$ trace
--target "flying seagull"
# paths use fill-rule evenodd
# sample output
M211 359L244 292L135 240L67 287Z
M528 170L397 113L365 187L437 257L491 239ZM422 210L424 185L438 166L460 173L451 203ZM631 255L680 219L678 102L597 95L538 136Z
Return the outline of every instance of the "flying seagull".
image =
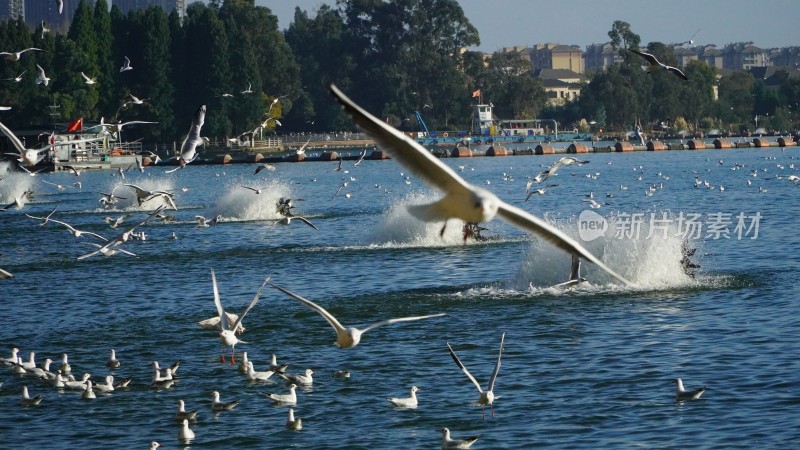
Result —
M215 275L213 268L211 271L213 287L214 300L218 315L220 319L221 330L219 334L220 339L225 347L231 346L231 364L235 364L235 358L234 349L236 344L240 342L245 343L237 338L235 332L239 327L242 321L246 315L259 300L261 292L268 281L270 277L267 277L253 299L235 323L230 324L221 303L220 297ZM223 352L220 358L224 364L225 359L225 349L223 346Z
M44 70L40 65L36 64L36 65L38 71L38 75L36 79L36 84L44 84L44 86L48 86L50 79L46 75Z
M358 329L354 327L345 328L339 321L326 310L313 302L272 283L269 284L273 287L300 302L319 313L333 327L337 334L336 345L343 349L355 347L360 342L362 334L374 328L394 323L408 321L414 321L422 319L445 316L444 313L431 315L410 317L390 319L371 325L363 329Z
M42 49L36 48L27 48L22 50L14 52L0 52L0 56L5 56L8 61L19 61L24 53L28 51L43 51Z
M97 82L97 77L91 78L87 76L84 72L81 72L81 74L85 81L85 84L90 85L96 84Z
M124 61L123 65L120 69L120 72L129 71L129 70L133 70L133 68L130 63L130 59L126 56L124 56L125 61Z
M204 143L204 139L199 136L203 125L206 112L206 105L201 105L196 112L193 118L192 124L188 133L181 146L181 152L178 158L179 167L166 171L166 173L170 173L182 168L193 161L197 156L196 147Z
M665 70L672 73L677 76L684 80L688 80L688 77L679 69L675 67L666 65L658 61L658 59L652 54L633 49L627 49L630 51L640 56L646 60L649 64L648 71L650 73L655 70Z
M460 360L448 342L447 345L451 356L455 362L467 376L476 387L480 394L478 402L481 406L489 405L492 409L492 416L493 414L493 402L497 398L493 392L495 382L501 366L501 359L503 350L504 338L505 333L502 334L501 339L500 348L495 368L489 380L486 390L483 390L480 385L471 373L467 369Z
M492 193L468 183L451 168L440 161L421 145L401 132L375 117L353 102L333 84L329 88L359 127L371 137L398 162L414 172L428 184L444 192L445 196L434 204L415 206L409 209L412 214L427 221L444 220L451 218L457 218L467 222L483 222L491 220L496 215L518 227L534 233L559 248L571 254L576 254L585 260L590 261L614 277L627 285L632 284L606 265L575 240L543 220L521 209L504 202Z

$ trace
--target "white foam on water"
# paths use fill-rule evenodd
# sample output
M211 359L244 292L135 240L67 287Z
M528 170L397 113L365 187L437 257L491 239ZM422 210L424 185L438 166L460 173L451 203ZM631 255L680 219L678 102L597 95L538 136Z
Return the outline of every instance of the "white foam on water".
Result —
M210 210L214 213L210 216L222 215L225 220L234 221L278 220L282 218L277 209L278 200L282 198L293 198L293 193L289 183L278 180L257 180L247 179L246 183L237 181L227 186L219 198L214 202L214 206ZM241 186L246 186L261 190L260 195ZM294 205L298 208L299 200L293 200ZM304 215L299 213L295 212L296 215Z
M26 173L13 169L10 162L5 161L0 163L0 199L0 207L14 202L15 198L19 200L20 204L20 209L28 200L26 193L28 191L32 191L35 184L35 179Z
M464 245L463 232L464 221L457 219L448 219L443 236L441 232L444 222L424 222L411 215L406 206L432 203L438 200L439 194L430 191L409 193L403 198L394 203L382 216L381 221L369 238L369 244L373 246L392 247L437 247L459 245ZM468 240L467 245L476 241Z

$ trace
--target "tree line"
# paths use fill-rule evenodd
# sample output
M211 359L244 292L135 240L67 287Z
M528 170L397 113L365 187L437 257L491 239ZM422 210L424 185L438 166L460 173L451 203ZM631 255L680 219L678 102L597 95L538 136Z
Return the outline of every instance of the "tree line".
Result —
M691 62L685 69L689 82L660 73L648 75L641 69L641 59L624 49L639 46L639 38L625 22L615 21L609 36L625 61L593 75L577 100L560 107L546 107L547 95L540 80L533 76L529 61L514 53L497 53L487 60L481 52L463 50L481 44L477 29L468 21L456 0L349 0L321 6L314 17L297 7L292 24L284 31L279 30L277 19L267 7L256 6L253 0L215 0L190 4L184 17L156 6L123 14L115 5L109 10L106 0L98 0L93 7L81 0L67 34L52 34L39 27L32 32L21 19L0 22L0 41L8 52L33 47L44 50L27 52L18 62L0 60L0 104L12 106L0 119L13 128L66 122L83 116L84 121L154 121L158 124L126 128L126 139L142 138L147 142L165 143L181 138L186 133L193 113L200 104L208 105L204 135L219 137L234 136L256 127L268 117L280 118L279 132L324 132L353 129L353 125L328 93L327 85L334 82L358 102L394 126L411 131L420 129L413 112L420 111L431 130L469 130L475 90L480 89L484 101L494 103L496 116L506 119L555 118L565 127L574 123L619 130L630 129L637 118L644 123L685 120L690 128L742 127L760 113L764 125L788 130L798 120L799 84L787 76L779 90L768 89L743 71L719 79L715 69L702 62ZM652 42L646 48L666 64L676 63L669 47ZM52 80L47 87L34 83L38 63ZM130 58L132 70L119 72L125 57ZM81 72L99 81L92 85L85 84ZM131 95L148 100L133 105ZM712 101L715 85L719 91L719 101ZM9 81L25 71L21 82Z

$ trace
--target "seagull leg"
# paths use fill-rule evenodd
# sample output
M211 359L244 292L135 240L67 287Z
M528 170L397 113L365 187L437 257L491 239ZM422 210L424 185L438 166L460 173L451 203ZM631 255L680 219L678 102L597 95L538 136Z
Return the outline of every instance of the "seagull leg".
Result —
M220 356L220 362L223 363L225 362L225 354L226 348L224 345L222 348L222 352Z
M442 236L444 235L447 223L447 220L445 220L440 232L440 237L444 237Z
M233 346L231 349L231 360L230 364L233 365L235 364L235 350Z
M485 406L482 406L482 420L486 421L485 420Z
M490 405L491 412L491 416L494 417L494 414L493 405Z

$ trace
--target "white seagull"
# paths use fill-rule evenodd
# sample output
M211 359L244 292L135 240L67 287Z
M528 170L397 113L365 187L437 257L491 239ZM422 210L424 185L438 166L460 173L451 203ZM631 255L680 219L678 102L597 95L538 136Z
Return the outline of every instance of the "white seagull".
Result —
M81 74L85 81L85 84L90 85L96 84L97 82L97 77L91 78L87 76L84 72L81 72Z
M44 84L44 86L48 86L50 80L51 79L47 77L43 68L37 64L36 65L38 72L38 74L36 80L36 84Z
M4 56L9 61L19 61L24 53L28 51L43 51L42 49L36 48L27 48L22 50L14 52L0 52L0 56Z
M171 173L182 168L193 161L197 156L196 147L204 143L204 138L199 137L203 125L206 112L206 105L201 105L196 112L193 118L192 124L188 133L181 146L181 151L178 160L179 165L174 169L166 171L166 173Z
M646 60L649 64L648 69L649 74L654 70L664 70L672 73L680 78L684 80L688 80L688 77L679 69L675 67L663 64L652 54L633 49L627 49L630 51L638 55Z
M224 402L220 401L220 395L218 391L214 391L210 394L213 398L212 403L212 411L218 412L225 411L229 411L236 407L240 403L240 399Z
M416 392L420 390L417 386L412 386L410 390L410 397L395 398L391 398L387 397L386 400L393 404L394 406L402 408L416 408L418 405L418 401L416 396Z
M241 91L241 94L249 94L253 93L252 89L252 85L249 81L248 86L249 87L245 90Z
M149 99L145 98L146 99L140 99L132 94L129 94L129 95L132 99L130 103L138 105L144 104L145 101Z
M231 364L235 364L235 345L240 342L247 343L244 341L240 341L236 336L235 332L246 315L258 301L262 290L269 280L268 276L250 303L239 318L233 324L229 323L228 316L226 315L221 302L218 288L214 270L211 270L214 299L218 315L221 319L220 323L222 328L219 334L220 339L224 346L220 359L224 364L225 358L225 347L231 346Z
M551 166L547 169L541 172L535 177L533 178L533 182L540 183L546 180L550 177L555 175L557 170L562 166L576 164L576 163L580 165L589 163L589 161L585 161L579 160L574 157L562 157ZM530 188L526 186L526 192L528 192ZM529 182L529 185L533 184Z
M277 372L280 377L286 380L292 384L295 384L299 386L311 386L313 383L313 373L314 373L312 369L306 369L304 374L286 374L281 372Z
M313 302L272 283L270 285L319 313L331 326L337 333L336 345L343 349L355 347L360 342L362 334L372 329L385 325L407 321L414 321L427 318L440 317L446 315L445 313L430 315L399 318L386 320L369 326L363 329L359 329L354 327L345 328L339 321L326 310Z
M264 371L255 371L252 361L247 361L246 366L246 375L249 380L254 381L267 381L275 372L270 370Z
M681 378L677 378L673 380L676 385L676 401L694 400L699 399L706 389L706 387L702 387L692 390L688 391L685 389Z
M471 447L481 436L480 435L466 438L462 439L452 439L449 428L443 428L439 430L443 434L441 448L444 449L467 449Z
M299 431L302 429L302 418L295 418L293 408L289 408L287 420L285 426L288 430Z
M478 404L483 406L488 405L492 408L492 416L493 414L493 403L496 398L500 398L495 396L493 391L497 376L500 370L505 332L501 337L501 342L496 365L490 379L486 390L483 390L480 385L471 373L467 369L460 360L448 342L447 345L451 356L455 362L467 376L476 387L480 394L478 401Z
M271 393L265 395L271 399L274 403L279 404L296 404L297 402L296 389L297 387L294 383L288 386L289 392L285 394L277 394Z
M451 168L440 161L429 151L415 141L366 111L354 103L333 84L329 88L358 125L398 162L412 170L427 183L445 193L442 199L430 205L415 206L409 209L412 214L427 221L444 220L457 217L465 222L483 222L491 220L496 215L516 226L536 234L562 250L579 256L595 264L608 273L627 285L631 283L611 269L576 241L543 220L521 209L504 202L492 193L468 183Z
M21 404L24 406L35 406L40 404L43 399L44 398L40 395L33 397L30 396L27 386L23 385L22 389L22 393Z
M176 413L176 420L180 421L187 420L192 421L196 421L196 416L197 412L196 410L190 411L185 411L185 405L184 400L180 399L177 401L178 405L178 410Z
M115 349L111 348L113 349L110 349L110 354L108 359L107 360L106 365L107 367L112 369L119 368L121 365L120 361L116 358L116 356Z
M18 83L22 80L23 76L27 71L28 70L25 70L22 72L17 76L13 78L5 79L3 80L6 81L13 81L17 83Z
M108 239L96 233L87 231L80 230L75 228L69 224L55 219L49 219L49 221L59 224L65 227L74 237L78 238L82 236L82 235L86 235L94 237L104 242L108 242ZM29 216L29 217L38 218L39 217Z
M130 64L130 59L126 56L124 56L125 61L124 61L123 65L120 69L120 72L128 71L133 69L133 68Z
M63 0L55 0L56 6L59 14L63 14L64 2Z
M184 419L181 425L181 430L179 431L178 438L179 440L187 442L195 438L195 432L190 429L188 420Z

